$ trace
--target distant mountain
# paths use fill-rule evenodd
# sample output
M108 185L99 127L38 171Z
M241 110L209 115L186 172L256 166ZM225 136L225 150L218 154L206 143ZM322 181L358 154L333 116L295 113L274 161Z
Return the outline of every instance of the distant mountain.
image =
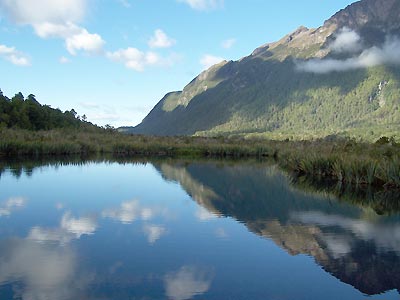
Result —
M237 61L224 61L201 73L181 91L169 93L154 107L141 124L133 128L123 128L126 132L154 135L184 135L259 134L277 138L297 138L338 134L362 135L368 138L374 138L384 134L390 135L400 131L400 0L363 0L353 4L335 14L320 27L315 29L300 27L277 42L266 44L256 49L252 54Z

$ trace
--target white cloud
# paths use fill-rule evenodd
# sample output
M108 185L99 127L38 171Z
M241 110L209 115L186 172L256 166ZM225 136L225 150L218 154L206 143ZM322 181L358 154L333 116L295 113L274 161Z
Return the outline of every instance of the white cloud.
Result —
M77 25L76 22L79 22L84 16L87 4L87 0L0 0L0 6L9 18L15 22L22 25L29 25L33 27L36 34L42 38L60 38L64 40L66 48L70 54L75 55L80 50L92 53L100 53L105 43L99 34L94 33L90 33L84 28Z
M145 225L143 228L143 230L145 234L147 237L149 243L152 244L153 244L163 236L167 231L165 227L164 226L156 225Z
M192 266L183 266L179 271L170 273L165 276L164 280L166 288L166 293L169 299L174 300L184 300L191 299L193 296L200 295L208 291L210 287L212 279L212 271Z
M126 67L140 72L143 71L146 66L156 65L160 62L160 58L157 53L151 52L143 52L136 48L129 47L125 49L121 49L114 52L108 52L107 55L108 58L113 61L123 63Z
M70 59L66 58L68 57L63 56L61 58L60 56L59 62L62 64L66 64L70 62Z
M30 66L30 62L27 56L14 48L15 47L8 47L4 45L0 45L0 56L1 56L15 65L20 66Z
M58 24L46 22L42 23L33 25L36 33L39 37L46 38L60 38L64 39L67 50L71 55L76 55L78 50L82 50L91 53L100 53L102 50L105 43L101 36L97 34L93 34L89 33L86 29L76 25L76 24L69 22L62 24Z
M228 39L221 42L221 47L225 49L229 49L233 47L237 40L233 38L229 39Z
M90 34L87 30L82 28L80 33L73 35L69 37L65 40L67 50L70 54L75 55L78 50L83 50L90 53L100 53L105 43L101 36L97 34Z
M81 32L81 28L75 24L70 22L68 22L64 24L58 23L43 22L41 23L32 25L35 31L35 32L39 37L44 38L61 38L66 39L70 37L80 33Z
M200 11L217 9L223 7L224 3L224 0L178 0L178 2L186 3L187 4L192 8L196 10L200 10Z
M340 53L347 52L355 52L361 49L362 48L360 35L356 32L346 27L345 27L341 29L337 35L335 40L329 45L329 47L332 51Z
M349 58L344 60L332 59L313 59L301 62L297 62L297 69L301 71L317 73L327 73L335 71L338 72L371 67L384 64L400 64L400 40L396 37L388 37L382 47L372 47L363 51L359 56Z
M156 29L158 30L155 30L154 34L149 40L148 44L150 48L168 48L174 45L176 42L175 40L169 37L168 37L166 33L160 29Z
M80 21L84 16L87 5L87 0L0 0L0 9L7 14L7 16L17 23L30 25L34 24L38 24L46 22L59 23L63 23L72 21L75 22Z
M12 212L25 206L26 204L26 199L22 197L11 197L13 198L9 198L5 203L0 206L0 217L3 216L7 216L11 214Z
M219 63L225 60L224 58L211 55L207 54L201 58L200 63L203 67L203 69L207 69L214 65Z

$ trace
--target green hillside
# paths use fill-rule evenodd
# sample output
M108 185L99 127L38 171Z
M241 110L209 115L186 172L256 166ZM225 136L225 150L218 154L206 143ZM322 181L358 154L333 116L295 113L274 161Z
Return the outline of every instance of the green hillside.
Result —
M276 43L268 44L258 48L250 55L238 61L222 62L199 75L180 92L169 93L157 104L139 126L125 130L135 133L157 135L229 135L233 134L258 135L275 138L296 139L337 134L357 136L372 140L384 135L396 135L400 129L400 60L382 58L382 63L361 65L371 54L383 55L390 45L397 53L390 53L389 57L400 54L393 45L397 45L400 28L400 6L398 0L362 0L339 12L318 29L299 28ZM360 48L352 52L334 50L332 45L339 43L340 34L347 31L360 37ZM352 65L347 69L324 72L305 70L305 65L315 61L317 66L333 62L337 64ZM393 38L394 42L388 46L387 37Z

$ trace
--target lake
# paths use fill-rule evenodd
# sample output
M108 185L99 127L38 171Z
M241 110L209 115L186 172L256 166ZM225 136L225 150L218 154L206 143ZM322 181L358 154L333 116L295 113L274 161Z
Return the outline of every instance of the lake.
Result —
M261 299L398 299L400 284L400 219L396 209L387 211L381 207L385 199L365 204L355 201L338 200L328 192L304 188L292 182L274 166L268 163L246 162L157 160L150 162L123 162L101 160L70 163L2 164L0 182L0 299L50 300L89 299L170 299L175 300L198 299Z

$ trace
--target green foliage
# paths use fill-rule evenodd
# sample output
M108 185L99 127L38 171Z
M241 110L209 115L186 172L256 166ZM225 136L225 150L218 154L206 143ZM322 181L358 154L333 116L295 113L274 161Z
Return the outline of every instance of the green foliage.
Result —
M16 128L30 130L48 130L56 128L71 128L89 130L95 130L96 126L86 121L86 117L80 120L75 110L67 111L63 112L58 109L54 109L46 105L42 105L37 101L35 96L31 94L25 99L22 93L17 93L14 97L10 99L0 93L0 128Z
M382 186L388 188L400 188L400 147L397 143L373 144L356 142L355 140L342 139L331 141L324 140L308 141L274 141L263 139L247 139L240 137L229 138L220 136L215 138L179 136L171 137L162 137L135 135L127 135L111 130L90 131L78 129L58 129L47 131L32 131L17 129L1 129L0 134L0 156L16 157L24 155L39 157L46 155L99 154L109 153L114 155L126 157L197 157L242 158L251 157L261 159L267 157L275 159L282 168L289 171L297 176L305 176L313 178L323 178L344 184L358 186Z
M325 178L345 185L362 186L382 186L388 188L400 188L400 148L397 144L379 143L372 144L364 143L357 143L353 140L344 140L337 142L316 141L314 142L294 142L290 149L280 151L280 158L278 162L283 168L299 176L305 176L311 178Z
M235 62L229 62L213 67L209 73L204 73L185 87L184 91L169 94L160 101L139 126L129 131L133 133L159 135L197 135L204 136L233 135L260 136L275 139L294 139L298 140L323 137L334 134L349 137L355 137L368 141L375 141L382 136L394 136L400 132L400 66L381 65L369 68L322 74L300 71L295 60L313 56L322 46L316 43L305 49L289 48L283 44L275 48L265 57L261 55L252 55Z

